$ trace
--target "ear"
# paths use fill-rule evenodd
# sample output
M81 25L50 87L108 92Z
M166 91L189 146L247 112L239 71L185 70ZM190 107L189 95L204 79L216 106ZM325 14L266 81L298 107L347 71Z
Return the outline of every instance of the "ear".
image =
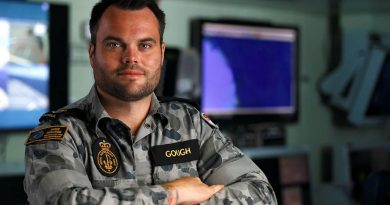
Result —
M165 51L166 46L165 42L162 42L161 47L162 61L161 60L162 64L164 63Z
M95 47L90 41L89 46L89 50L88 48L89 56L90 63L92 67L93 69L94 67L94 63L95 57L94 59L95 55Z

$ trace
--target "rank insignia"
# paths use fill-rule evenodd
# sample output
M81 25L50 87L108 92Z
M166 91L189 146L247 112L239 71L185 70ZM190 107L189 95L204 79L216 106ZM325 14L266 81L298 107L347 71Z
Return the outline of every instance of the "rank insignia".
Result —
M65 126L51 126L49 127L48 127L36 130L30 132L29 136L25 142L25 145L28 145L36 142L47 141L62 141L66 132L67 132L67 127Z
M119 156L116 148L108 139L104 138L97 138L93 144L93 156L95 164L100 173L106 176L111 177L115 175L119 170L119 160L118 162Z

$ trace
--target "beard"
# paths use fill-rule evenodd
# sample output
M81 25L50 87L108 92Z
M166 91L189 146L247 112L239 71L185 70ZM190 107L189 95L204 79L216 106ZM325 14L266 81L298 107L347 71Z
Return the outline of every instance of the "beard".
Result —
M140 70L144 72L146 77L146 81L144 84L131 89L117 81L109 77L110 75L106 73L100 73L101 79L97 80L95 75L95 81L97 85L101 90L118 99L126 102L133 101L137 101L142 99L150 95L157 87L160 79L161 71L161 64L159 70L154 73L145 73L145 69L140 68L140 67L135 65L131 69L135 69ZM122 71L126 69L130 69L131 68L122 68L115 72L115 77Z

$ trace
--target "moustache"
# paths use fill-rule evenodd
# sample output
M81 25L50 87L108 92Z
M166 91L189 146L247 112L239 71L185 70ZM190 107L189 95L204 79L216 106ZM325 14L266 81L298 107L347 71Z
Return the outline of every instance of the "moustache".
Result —
M127 64L125 65L124 65L118 68L116 72L118 74L120 74L127 71L136 71L140 72L145 73L145 69L137 64L130 64L132 65Z

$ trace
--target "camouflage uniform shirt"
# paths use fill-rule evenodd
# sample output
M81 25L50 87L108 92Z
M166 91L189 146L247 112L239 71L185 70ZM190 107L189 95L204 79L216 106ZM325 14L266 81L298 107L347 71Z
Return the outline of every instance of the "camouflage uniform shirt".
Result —
M25 160L26 167L24 185L29 201L32 205L55 204L167 204L168 191L159 185L186 176L197 176L207 184L224 184L225 188L210 198L205 204L276 204L274 193L265 176L261 170L226 138L222 135L218 128L195 108L189 104L176 101L163 102L158 100L154 94L148 115L135 136L131 136L130 128L120 121L109 116L101 104L94 87L90 93L84 98L60 110L48 113L41 117L40 123L30 134L26 141Z

